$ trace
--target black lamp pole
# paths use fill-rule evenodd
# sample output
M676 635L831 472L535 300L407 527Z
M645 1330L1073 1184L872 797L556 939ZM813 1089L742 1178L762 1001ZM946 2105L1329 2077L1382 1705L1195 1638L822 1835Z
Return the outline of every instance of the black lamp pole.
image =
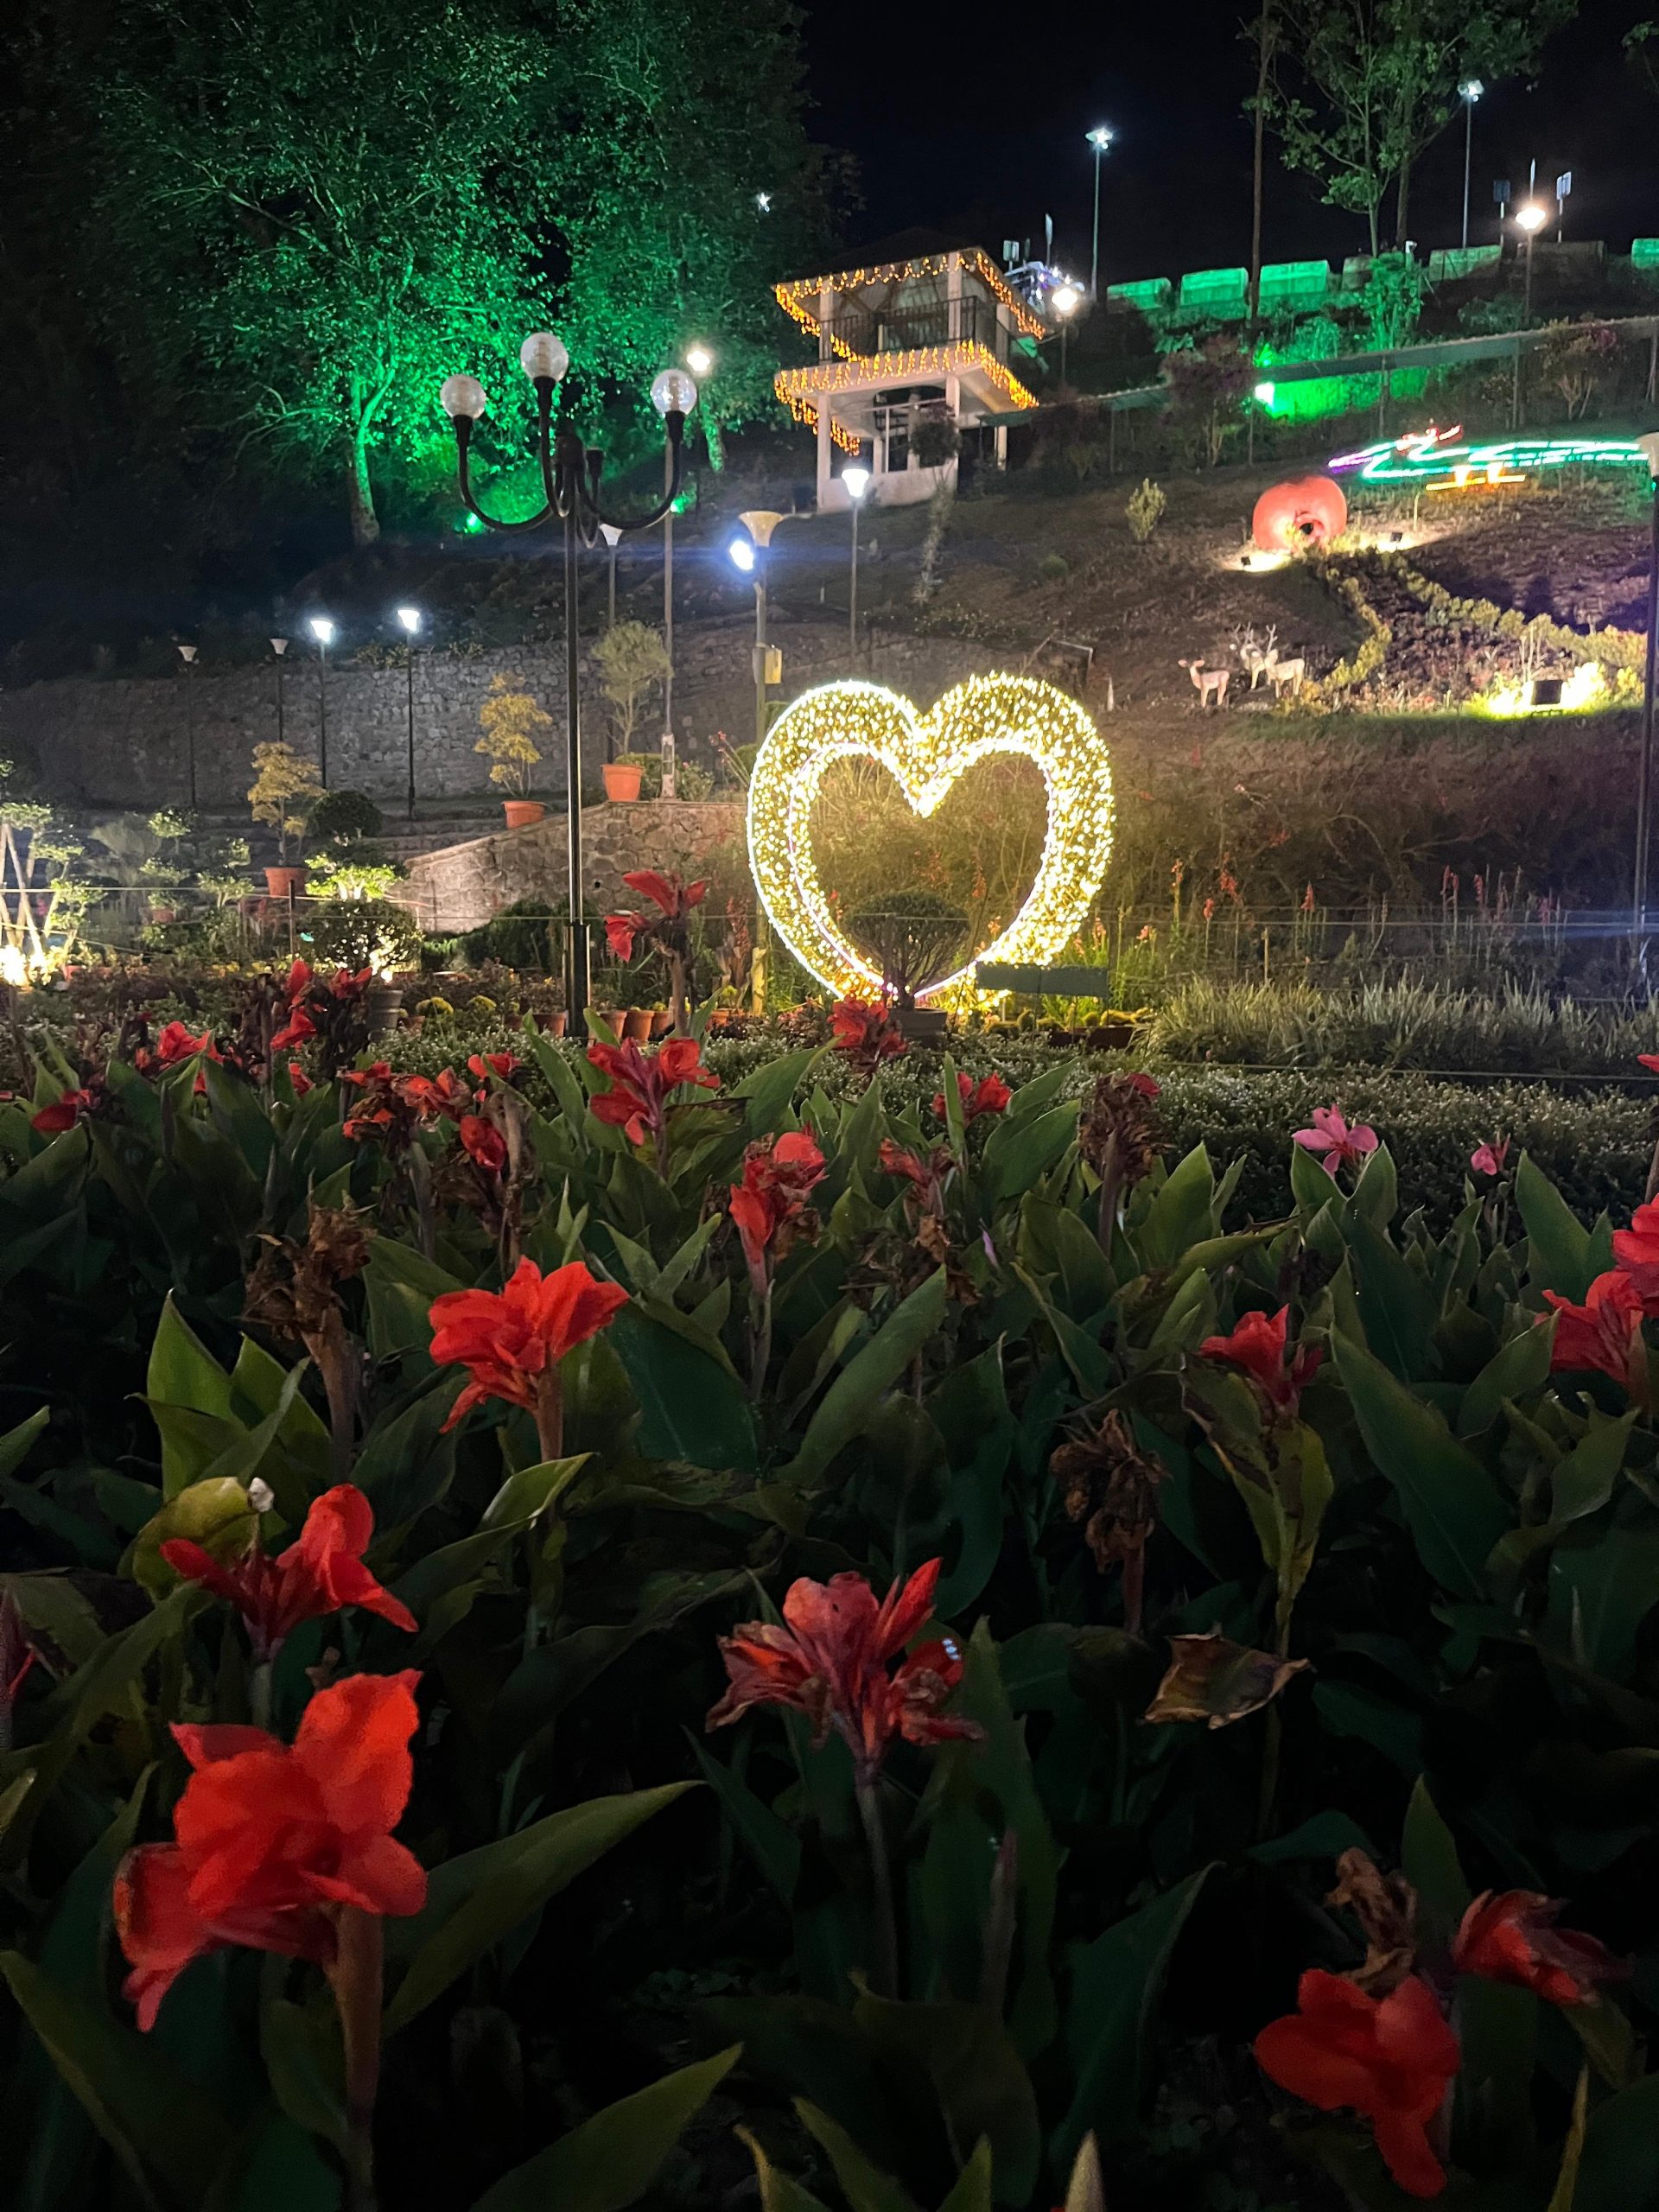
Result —
M486 513L474 499L469 476L469 448L474 425L487 404L482 387L470 376L451 377L442 387L442 401L455 434L460 492L467 508L490 529L509 533L534 530L556 518L563 524L566 661L566 789L569 920L564 977L570 1032L580 1037L589 995L588 926L584 910L582 860L578 566L581 548L593 546L605 525L620 533L652 528L669 515L681 486L684 416L696 401L696 385L684 370L664 371L653 383L652 397L664 421L667 462L665 497L651 512L629 521L602 514L598 502L604 454L586 443L567 422L552 426L553 394L569 364L567 350L553 334L541 333L525 340L519 357L537 395L537 449L545 493L542 511L519 522L502 521Z
M1638 440L1649 466L1652 489L1650 556L1648 582L1645 671L1637 798L1637 819L1632 901L1633 946L1639 964L1646 968L1656 666L1659 663L1659 433L1652 433Z

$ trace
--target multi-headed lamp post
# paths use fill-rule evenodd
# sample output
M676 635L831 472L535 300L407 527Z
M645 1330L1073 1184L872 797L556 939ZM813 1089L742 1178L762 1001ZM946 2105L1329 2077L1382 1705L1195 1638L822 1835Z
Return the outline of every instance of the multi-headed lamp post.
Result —
M569 364L567 348L555 334L543 331L524 340L520 361L537 396L536 446L545 496L541 511L518 522L503 521L486 513L474 497L469 474L469 447L474 426L488 405L483 387L470 375L453 375L442 385L441 402L455 433L460 492L467 510L488 528L509 533L535 530L556 518L563 524L566 661L566 798L569 919L567 934L565 983L570 1028L579 1035L589 994L589 952L582 871L578 600L578 563L581 548L594 544L607 524L620 533L653 527L668 515L679 492L683 466L683 438L685 417L696 404L697 386L685 369L670 368L658 374L651 389L652 400L665 425L667 467L665 497L651 512L629 521L601 514L599 498L604 457L563 420L552 423L554 394Z
M1114 133L1109 126L1097 125L1086 133L1087 142L1094 150L1094 176L1093 215L1090 297L1092 302L1098 299L1101 168L1103 155L1114 142Z

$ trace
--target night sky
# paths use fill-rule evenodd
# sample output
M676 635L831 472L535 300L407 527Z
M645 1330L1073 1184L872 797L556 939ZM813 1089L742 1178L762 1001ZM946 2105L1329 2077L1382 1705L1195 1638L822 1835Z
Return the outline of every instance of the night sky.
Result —
M1253 57L1239 36L1239 0L1187 0L1125 9L1052 3L1029 11L905 13L885 0L806 0L814 136L858 156L866 204L851 232L855 244L919 224L969 235L996 254L1005 236L1029 236L1040 254L1044 214L1055 218L1057 260L1076 276L1088 276L1093 157L1083 134L1099 121L1119 134L1102 175L1102 283L1249 262L1251 131L1240 105L1253 86ZM1534 156L1543 188L1568 167L1575 173L1566 232L1626 252L1631 235L1659 235L1659 103L1621 57L1620 41L1632 22L1656 10L1637 0L1586 0L1576 22L1549 42L1535 87L1514 80L1491 86L1476 111L1471 239L1486 243L1497 235L1491 180L1508 175L1522 189ZM1287 174L1273 159L1269 140L1264 256L1268 262L1363 251L1364 219L1322 207L1307 180ZM1413 190L1413 232L1424 248L1458 244L1461 218L1462 130L1456 122L1423 162Z

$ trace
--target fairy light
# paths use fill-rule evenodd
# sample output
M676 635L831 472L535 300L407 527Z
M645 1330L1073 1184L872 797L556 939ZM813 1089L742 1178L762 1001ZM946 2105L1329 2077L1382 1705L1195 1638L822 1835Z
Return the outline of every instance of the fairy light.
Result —
M1443 432L1430 429L1332 457L1326 465L1332 474L1351 474L1371 483L1408 483L1431 492L1475 490L1524 481L1530 474L1574 465L1599 467L1646 463L1638 441L1580 437L1523 437L1481 443L1455 444L1459 431Z
M975 276L1009 313L1020 334L1039 339L1046 335L1043 322L1012 288L982 248L954 254L938 254L778 283L773 290L779 305L813 338L821 335L817 308L824 290L841 295L870 285L892 285L946 276L953 259L958 262L964 276ZM831 343L836 351L851 359L850 352L831 330Z
M978 370L1018 409L1032 409L1039 404L1035 397L988 348L976 341L963 341L880 356L884 380L891 382ZM820 400L830 395L870 389L870 364L855 359L778 372L774 378L774 394L799 423L816 428ZM832 438L847 451L855 450L860 441L835 423L832 414Z
M811 853L811 817L823 775L837 759L871 758L887 768L917 814L927 819L968 769L991 754L1007 753L1032 760L1043 777L1046 797L1047 833L1033 888L1008 928L964 966L917 995L932 999L956 988L988 1005L1001 995L974 990L971 970L977 961L1045 964L1058 955L1085 921L1111 855L1114 811L1109 751L1088 711L1065 693L1038 679L1000 674L973 677L944 696L925 716L900 696L873 683L849 679L816 688L794 701L777 720L756 758L748 794L747 833L752 874L766 914L799 961L823 984L842 994L880 991L883 978L840 933Z

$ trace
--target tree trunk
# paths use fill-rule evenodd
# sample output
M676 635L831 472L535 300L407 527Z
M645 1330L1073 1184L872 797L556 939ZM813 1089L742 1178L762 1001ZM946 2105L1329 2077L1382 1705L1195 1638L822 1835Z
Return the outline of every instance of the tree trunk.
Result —
M1258 63L1254 119L1252 222L1249 310L1252 323L1259 317L1264 175L1264 143L1266 93L1274 35L1270 0L1263 0L1257 23Z
M353 436L348 461L347 499L353 546L360 549L376 542L380 535L380 527L375 510L372 488L370 477L366 445L360 433Z

